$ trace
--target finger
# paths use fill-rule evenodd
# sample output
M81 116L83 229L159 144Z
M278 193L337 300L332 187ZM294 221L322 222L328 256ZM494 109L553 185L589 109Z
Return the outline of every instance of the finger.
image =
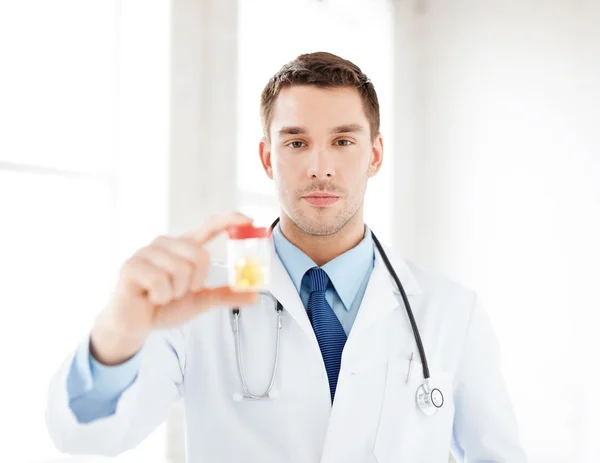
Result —
M249 306L257 303L259 299L259 294L251 292L235 292L226 286L224 287L210 288L206 288L196 293L189 293L183 298L159 308L156 314L156 322L158 326L170 326L180 324L188 321L198 314L216 307L240 307Z
M164 271L154 266L145 260L136 256L132 256L123 266L121 274L124 279L132 282L143 291L147 291L149 301L154 305L162 305L167 303L172 300L173 296L169 275Z
M252 219L240 213L235 212L230 214L217 216L211 218L200 227L197 229L186 233L181 237L188 239L190 239L200 245L204 245L226 229L227 227L237 225L252 224Z
M186 260L156 245L140 249L136 255L152 264L154 266L164 271L169 275L172 288L173 297L177 299L182 297L188 292L190 285L192 276L194 272L193 264Z
M153 243L153 245L160 247L177 256L185 260L191 264L193 268L193 273L187 291L195 292L204 287L204 283L208 273L210 265L210 258L207 250L190 240L180 239L168 237L159 237Z
M257 303L259 299L259 294L255 292L246 292L234 291L228 286L223 286L219 287L207 288L196 294L196 304L208 308L221 306L232 307L238 307L249 306Z

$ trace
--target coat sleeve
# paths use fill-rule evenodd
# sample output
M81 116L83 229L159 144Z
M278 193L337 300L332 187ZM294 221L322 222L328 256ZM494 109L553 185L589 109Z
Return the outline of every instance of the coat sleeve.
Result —
M502 376L499 344L488 318L479 299L477 298L472 311L454 385L455 417L453 430L454 450L459 461L467 463L526 463L527 458L521 444L516 418L506 385Z
M91 400L85 401L85 394L93 395L94 391L93 379L89 376L79 387L80 391L74 391L69 379L73 363L77 361L77 351L68 357L50 381L47 400L46 421L50 436L55 445L61 452L73 454L88 454L108 456L114 456L135 447L165 420L172 405L182 396L186 354L186 345L185 327L170 330L158 331L150 335L139 353L139 369L134 381L122 393L117 395L117 400L113 407L113 412L96 419L82 418L91 414L82 412L81 408L87 404L91 407L101 405ZM74 401L83 400L75 408Z

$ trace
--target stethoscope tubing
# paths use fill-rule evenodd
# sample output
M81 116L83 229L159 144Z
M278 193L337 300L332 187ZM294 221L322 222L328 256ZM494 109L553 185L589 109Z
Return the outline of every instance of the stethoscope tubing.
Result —
M427 360L424 348L415 318L412 309L405 291L389 259L384 251L382 246L375 234L371 231L372 238L390 274L394 280L402 296L403 300L410 322L421 360L424 380L428 380L430 378L430 374Z

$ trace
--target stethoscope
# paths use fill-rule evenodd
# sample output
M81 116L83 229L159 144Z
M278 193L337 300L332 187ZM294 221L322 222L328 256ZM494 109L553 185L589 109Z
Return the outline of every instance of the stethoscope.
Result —
M444 405L444 397L440 389L430 387L430 374L427 360L423 345L413 313L404 289L382 246L376 236L371 232L372 238L379 253L383 260L388 271L393 278L402 296L419 352L423 370L424 383L418 387L416 394L416 402L421 411L429 416L434 414ZM276 326L277 332L275 357L270 384L264 393L257 395L250 393L247 386L243 370L239 336L240 330L239 324L240 312L238 307L232 307L233 319L233 330L235 334L235 342L238 371L245 394L243 399L267 399L272 397L271 393L277 372L278 364L283 307L280 302L268 293L260 293L269 296L273 299L277 315ZM280 222L278 217L271 226L270 231Z

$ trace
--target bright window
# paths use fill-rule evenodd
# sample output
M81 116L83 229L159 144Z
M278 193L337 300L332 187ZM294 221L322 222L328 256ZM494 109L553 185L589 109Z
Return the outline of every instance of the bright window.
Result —
M65 459L55 449L47 433L44 414L48 382L60 364L88 332L98 312L106 305L123 257L164 226L160 208L143 216L143 203L138 200L147 181L163 196L165 192L155 187L161 169L147 167L143 182L132 177L139 174L140 157L160 158L160 141L156 143L157 124L169 126L143 113L147 110L132 102L133 92L126 93L127 106L118 93L119 78L126 89L129 76L145 72L143 61L128 60L125 72L121 66L125 53L121 44L132 44L131 36L140 36L140 31L119 30L136 2L62 0L51 2L41 1L0 3L0 103L0 274L3 320L0 324L0 356L4 379L0 383L0 460L15 463L41 463ZM164 460L164 427L140 447L116 459L120 462ZM117 157L120 145L131 147L130 120L143 125L148 134L129 155ZM168 18L153 14L153 8L145 8L139 23L168 23ZM148 72L142 88L162 86L161 74ZM151 106L154 100L150 96L144 103ZM154 36L163 30L153 26ZM150 111L165 116L166 111ZM69 461L92 461L84 458Z

